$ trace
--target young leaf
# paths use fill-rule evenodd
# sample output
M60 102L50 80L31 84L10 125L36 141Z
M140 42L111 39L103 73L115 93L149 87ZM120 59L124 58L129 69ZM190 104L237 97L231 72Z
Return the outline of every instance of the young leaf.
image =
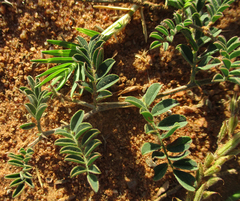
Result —
M26 103L25 106L28 112L35 118L36 110L36 109L32 104L28 103Z
M15 179L20 178L20 173L13 173L15 174L10 174L5 176L4 178L7 179Z
M193 56L191 48L190 49L187 45L181 44L177 46L176 49L178 49L186 61L191 65L193 65Z
M85 167L80 166L76 166L71 170L70 175L71 178L78 175L83 173L88 171L87 170Z
M74 132L76 132L78 128L82 122L84 116L84 112L83 110L79 110L79 111L75 113L71 119L70 124L70 129Z
M97 166L95 165L91 165L88 170L88 172L95 174L101 174L101 172Z
M47 104L43 103L45 104L41 104L37 109L35 117L38 122L40 120L43 113L47 107Z
M164 39L159 32L152 32L149 37L155 38L155 39L159 40L164 41Z
M79 44L77 44L69 42L57 40L52 40L48 39L47 41L48 43L60 46L71 49L75 50L77 46L78 48Z
M154 172L155 172L153 180L156 181L160 180L165 174L168 168L168 164L167 163L163 163L159 165L158 164L155 168L154 166Z
M111 92L107 90L102 90L104 91L100 91L96 99L97 103L98 102L111 96L112 96L112 93Z
M144 144L141 149L142 156L143 155L144 155L153 151L158 150L161 148L161 145L149 142L148 142L144 143Z
M34 188L34 184L33 184L31 179L30 178L26 178L25 183L31 187L32 188Z
M99 47L96 49L95 50L92 57L93 64L95 69L97 70L99 66L103 61L104 57L104 51L103 47Z
M84 122L80 124L77 129L75 133L77 134L75 134L75 138L77 141L79 137L85 132L92 128L92 125L90 123L86 123Z
M62 154L67 154L78 155L82 153L81 149L79 147L73 146L66 146L62 147L59 153Z
M111 69L113 66L115 62L115 60L111 58L110 58L108 59L107 59L101 63L97 70L96 75L96 79L99 80L103 78Z
M66 137L72 139L74 138L74 134L73 136L72 134L67 132L66 130L62 129L57 129L55 132L55 134L58 134Z
M96 31L91 30L83 28L76 28L76 30L89 36L92 37L96 35L99 35L100 33Z
M88 174L87 177L87 179L92 189L96 192L98 192L99 187L99 183L97 177L96 176L92 174Z
M43 54L47 54L52 55L58 57L71 57L78 52L75 50L67 49L63 49L65 50L50 50L42 51Z
M117 81L118 83L119 77L117 75L113 74L110 74L108 75L99 81L96 87L97 88L97 92L103 91L104 90L110 87L116 83Z
M14 160L10 160L9 159L8 164L20 167L24 167L24 164L19 160L12 159Z
M170 144L167 145L167 150L174 153L181 152L183 152L189 149L190 147L190 143L191 145L192 141L190 137L182 136L184 137L180 137L175 140L175 141Z
M177 124L171 128L166 134L162 134L161 139L167 138L168 137L172 135L172 134L181 126Z
M187 170L197 170L198 168L198 166L196 162L190 159L181 159L179 160L174 162L173 165L176 169L177 168Z
M19 185L18 186L15 190L12 195L13 198L15 198L20 195L23 190L25 186L25 183L22 183Z
M187 124L186 117L182 115L174 114L176 115L172 115L167 117L161 121L160 122L158 125L158 129L165 130L169 130L174 126L177 124L174 123L178 123L177 125L179 125L179 128L183 127Z
M194 182L196 181L194 177L190 174L179 170L173 170L173 172L175 177L178 181L186 190L191 191L195 191L195 188L193 186Z
M169 35L168 31L164 26L158 25L155 29L159 32L166 36L168 36Z
M154 49L161 46L163 44L161 42L156 40L157 41L153 41L150 45L150 50Z
M168 111L169 110L174 107L180 104L175 100L173 99L166 99L164 100L163 100L156 104L153 108L151 112L153 116L156 116Z
M88 143L85 148L84 153L85 151L85 156L88 156L95 148L101 144L102 144L100 140L96 139L94 139Z
M95 152L89 155L91 156L88 157L88 161L87 166L90 166L95 160L101 156L102 155L97 152Z
M84 134L84 135L81 142L82 146L84 146L93 138L100 133L100 131L96 129L92 129L90 130Z
M56 140L54 144L54 145L63 146L76 146L76 142L74 140L67 138L62 138L57 140Z
M24 130L28 130L33 128L37 125L34 123L27 123L20 126L20 128Z
M212 81L216 82L220 82L225 81L223 76L221 74L217 74L213 77Z
M145 108L141 108L140 110L140 114L142 114L145 120L150 123L153 122L153 117L151 113L146 109Z
M154 101L160 90L162 86L162 85L159 84L159 83L155 83L151 85L148 89L143 99L147 106L148 106Z
M64 160L67 161L73 162L81 164L85 164L85 162L82 156L78 155L69 154L71 155L67 155Z
M25 182L25 179L22 180L21 178L19 178L15 179L15 180L11 182L9 186L12 187L16 186ZM21 174L20 173L20 175L21 175Z
M131 104L136 106L137 107L141 109L141 108L145 108L146 107L142 101L134 97L130 96L129 96L124 100L127 102L131 103Z

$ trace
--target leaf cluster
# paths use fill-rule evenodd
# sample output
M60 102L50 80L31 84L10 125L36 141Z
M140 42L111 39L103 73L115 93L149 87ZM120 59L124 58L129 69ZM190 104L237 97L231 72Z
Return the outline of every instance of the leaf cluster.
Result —
M141 100L134 97L128 97L124 100L134 105L140 109L140 112L148 123L145 126L145 132L148 134L153 134L157 136L161 144L147 142L142 146L141 151L143 155L148 153L152 153L152 159L155 160L161 159L161 160L166 158L167 162L157 165L154 169L155 174L153 179L156 181L161 179L165 174L169 166L172 167L174 175L180 184L185 188L190 191L194 191L193 183L195 182L195 178L190 174L178 169L187 170L197 170L197 163L190 159L184 158L190 154L189 148L192 141L190 137L179 137L174 141L166 146L164 145L163 140L169 137L179 128L184 127L187 123L186 118L182 115L177 114L168 116L162 120L156 125L154 122L154 117L164 113L176 106L179 103L173 99L166 99L159 102L150 110L150 106L157 96L161 88L161 84L156 83L151 85ZM167 131L167 133L160 134L159 130Z
M104 60L104 52L103 45L105 41L101 39L101 35L96 35L91 38L89 43L82 37L78 36L77 38L78 44L64 41L54 40L47 40L48 43L56 45L61 46L69 49L59 50L50 50L42 51L43 54L53 55L54 57L47 59L42 59L32 60L33 62L48 63L56 63L61 64L49 69L36 77L40 77L48 75L42 82L36 86L41 86L46 83L52 80L51 86L57 83L56 90L60 90L63 85L65 84L72 74L74 74L73 83L71 91L71 98L76 90L79 82L81 86L79 92L82 93L84 89L88 91L93 94L96 101L99 101L112 95L111 91L105 90L117 82L119 78L118 76L113 74L107 75L115 63L114 59L110 58Z
M192 68L191 81L195 80L196 73L201 70L208 70L214 67L220 66L219 69L223 75L219 74L219 73L214 76L213 81L228 81L240 84L239 79L239 70L233 70L230 68L235 68L240 66L239 62L230 61L240 55L239 44L239 37L234 37L227 41L224 37L219 35L222 30L212 26L222 15L222 12L229 7L233 0L199 0L195 1L175 0L169 0L168 4L177 8L178 9L174 14L173 20L171 19L165 19L156 27L156 31L151 33L150 37L157 39L150 44L150 49L153 49L163 45L164 50L167 50L169 43L173 41L175 35L179 33L183 34L186 39L188 44L180 44L176 47ZM213 55L219 51L222 57L222 61Z
M11 174L5 176L6 179L11 179L15 180L11 182L10 187L17 187L14 191L12 197L14 198L20 195L24 188L25 188L25 184L26 184L31 187L34 188L34 186L31 179L32 179L32 175L28 172L32 169L32 166L28 165L28 163L32 156L34 152L31 148L29 148L26 150L23 148L22 148L18 151L22 154L18 154L10 153L9 152L8 157L11 158L8 162L8 164L18 167L21 167L22 169L21 171L17 173Z
M25 106L27 110L36 120L39 123L44 111L47 107L46 101L47 102L50 96L49 92L46 90L41 91L41 87L37 86L40 82L37 78L35 82L31 76L28 76L27 79L29 86L30 84L30 89L27 87L20 87L20 91L26 95L30 102L31 103L26 103ZM34 128L37 125L33 122L32 122L20 126L20 128L25 129L25 130Z
M84 115L84 111L80 110L75 113L71 119L70 124L70 130L58 129L55 133L63 136L66 138L61 138L55 141L54 145L62 146L61 151L60 149L60 154L67 154L63 160L73 162L80 165L74 167L70 172L70 176L73 177L83 173L87 173L87 179L92 189L97 192L99 188L99 183L96 174L101 174L99 168L94 164L93 164L95 160L101 156L98 152L93 152L93 150L101 144L101 141L97 139L93 139L100 133L97 129L93 129L91 124L89 123L82 122Z

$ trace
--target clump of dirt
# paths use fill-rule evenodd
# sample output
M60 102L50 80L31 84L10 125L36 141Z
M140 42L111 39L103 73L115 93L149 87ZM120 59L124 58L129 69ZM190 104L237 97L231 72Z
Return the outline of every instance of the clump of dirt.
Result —
M24 106L27 101L26 97L18 90L20 86L27 86L26 78L29 74L34 77L54 65L38 65L30 62L31 59L44 58L40 51L55 48L46 42L46 39L64 40L74 42L77 35L90 39L72 27L80 27L99 31L96 27L106 28L125 13L121 11L103 9L99 10L94 9L92 3L83 3L78 1L30 0L21 1L16 0L11 7L1 3L0 8L0 126L0 199L6 201L11 200L12 189L8 187L11 181L4 179L7 174L14 173L17 169L7 164L7 154L11 152L16 153L22 147L26 147L37 137L33 131L22 131L19 126L32 120ZM145 121L136 108L128 108L102 112L93 116L88 120L93 126L101 131L100 139L104 143L96 150L103 155L96 163L102 173L99 177L100 187L99 192L95 194L86 181L86 176L82 175L75 178L69 178L69 173L73 167L71 163L63 161L64 156L59 154L59 147L54 146L54 142L59 136L52 135L38 143L34 148L35 153L32 160L34 189L26 188L22 194L16 200L115 200L152 200L160 188L168 180L170 184L170 189L178 185L171 172L167 172L163 179L155 183L152 179L154 173L149 160L149 156L141 156L140 147L147 141L156 142L156 137L144 133L144 127ZM174 48L176 44L181 43L181 38L174 41L166 52L161 49L149 51L149 46L152 40L145 44L142 32L140 13L136 11L130 23L122 32L117 35L117 40L113 36L105 45L105 58L114 57L116 63L112 71L120 76L120 82L112 89L115 94L119 94L128 87L133 87L123 95L141 96L151 84L156 82L163 84L162 91L186 84L189 80L190 68ZM239 86L228 83L221 83L181 92L165 97L176 99L181 104L172 110L173 113L182 114L187 117L188 125L176 131L171 141L178 136L190 136L193 141L191 148L191 158L198 162L203 162L208 152L214 152L217 147L216 141L219 130L223 121L230 116L228 109L228 101L235 91L239 94ZM44 132L61 126L61 121L69 122L73 114L80 109L85 109L74 103L60 101L55 99L49 101L49 105L42 122ZM235 2L229 9L224 12L225 17L220 21L218 26L223 29L223 33L228 40L231 36L240 35L240 2ZM214 189L222 195L212 195L212 200L222 200L240 189L240 174L223 177L226 183L215 185ZM167 17L171 18L173 10L162 9L163 2L153 2L159 4L159 8L145 8L145 15L148 32L152 32L155 26ZM237 157L223 168L239 168L239 158ZM176 197L184 199L186 191L182 188L169 198ZM60 92L69 97L70 87L66 86ZM130 7L130 4L119 4L118 6ZM204 77L210 76L211 72L200 75ZM84 95L83 99L89 99L89 95ZM36 176L38 171L40 179ZM39 180L43 183L41 187ZM114 101L118 97L113 97Z

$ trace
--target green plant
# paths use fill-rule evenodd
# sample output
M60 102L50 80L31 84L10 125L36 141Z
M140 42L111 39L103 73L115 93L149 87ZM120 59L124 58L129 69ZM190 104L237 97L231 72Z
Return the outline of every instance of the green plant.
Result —
M239 38L237 36L233 37L227 41L224 36L219 35L222 30L213 26L218 19L223 16L222 12L229 7L233 0L226 0L224 1L220 0L212 1L198 0L194 1L174 0L169 0L168 5L176 7L178 9L174 14L173 20L169 19L165 19L156 27L156 31L151 33L150 37L157 39L150 44L150 50L162 46L164 50L168 49L169 45L173 40L177 33L183 34L188 44L180 44L176 47L191 67L191 74L190 81L188 85L189 88L193 86L199 86L216 82L229 81L235 83L240 84L240 77L239 79L240 71L236 68L240 66L240 61L234 61L240 54L239 46L240 46ZM201 80L196 80L196 74L201 71L205 71L214 67L217 68L219 72L211 79ZM214 56L219 51L221 58ZM174 89L175 91L179 89ZM203 11L207 10L207 12Z
M200 200L214 193L206 190L221 178L214 174L221 170L221 165L240 152L234 148L238 145L240 137L239 132L213 154L209 154L204 164L198 164L194 161L186 157L190 154L189 148L192 141L190 137L180 136L169 144L165 144L167 138L171 137L177 129L187 125L186 117L176 114L168 116L156 124L156 117L163 114L179 104L175 99L164 99L152 107L152 103L158 98L187 89L217 82L229 81L235 83L240 84L239 78L240 72L239 68L240 64L236 59L240 54L240 42L238 37L233 37L228 41L220 35L221 31L212 25L221 17L223 11L234 1L230 0L223 1L219 0L206 1L202 0L191 1L177 0L169 0L167 4L178 9L174 14L174 19L165 19L150 36L156 39L151 45L151 49L161 46L166 50L178 32L182 33L187 40L187 44L180 44L176 47L191 67L191 74L190 81L187 85L159 93L162 85L156 83L150 86L145 95L139 99L135 97L127 97L124 102L100 102L113 95L108 89L119 80L118 75L108 74L112 68L115 62L112 58L104 59L104 42L115 33L121 30L129 21L133 14L140 6L135 4L129 12L100 34L98 32L80 28L76 30L91 36L89 43L82 37L77 37L77 43L55 40L48 40L49 44L57 45L68 49L58 50L47 50L42 53L54 56L48 59L37 59L31 61L42 63L57 63L58 65L37 76L36 81L29 75L27 79L31 89L24 87L19 88L28 98L30 103L25 104L27 111L35 118L36 122L32 122L22 125L21 129L32 129L37 125L39 136L29 147L35 146L43 138L55 133L66 137L55 140L55 145L62 146L59 154L67 154L64 160L79 164L70 171L71 178L85 172L89 184L96 193L99 189L99 183L96 174L102 173L94 163L96 159L100 157L100 153L92 151L102 143L96 137L99 133L98 129L93 129L90 123L82 122L95 113L111 109L136 106L140 109L140 113L148 123L144 127L145 133L155 135L159 143L146 142L141 149L142 155L152 153L152 160L156 160L160 163L154 168L155 175L153 179L156 181L162 178L170 167L177 181L188 191L188 200ZM40 124L43 114L47 107L46 103L52 94L87 107L91 109L87 114L81 109L73 115L69 124L52 130L43 131ZM24 170L20 173L9 175L5 177L15 179L9 186L18 186L12 195L16 197L23 191L25 182L32 187L31 176L27 171L30 167L26 164L29 159L28 150L20 149L22 154L26 155L26 159L21 155L9 154L15 161L9 160L10 164L20 164ZM237 116L240 98L231 100L231 118L224 123L219 135L219 142L224 138L227 129L232 136L238 121ZM209 70L214 67L218 70L213 78L204 80L196 80L196 74L202 70ZM74 99L74 92L82 94L84 89L92 94L93 104ZM63 96L59 91L68 80L72 81L70 92L71 100ZM41 87L51 81L52 91L41 91ZM198 170L195 178L189 171L194 171ZM39 78L47 76L41 83ZM203 12L205 7L208 12Z
M30 89L27 87L20 87L20 91L26 95L30 102L31 103L26 103L25 106L27 110L36 121L37 122L37 126L39 134L42 135L43 131L42 133L41 123L40 123L43 113L47 107L47 105L46 103L50 97L50 95L48 91L47 90L43 90L42 92L41 87L37 86L40 82L39 78L38 80L37 78L36 81L30 76L28 76L27 79L29 86L30 84ZM31 123L24 124L19 128L26 130L34 128L36 125L34 122L29 122Z
M17 187L14 191L12 195L13 199L14 198L20 195L24 188L25 188L26 184L31 187L34 188L34 186L31 179L32 179L32 175L28 172L32 169L32 166L28 165L29 160L31 159L34 152L31 148L29 148L26 150L22 148L18 151L22 154L18 154L10 153L9 152L8 157L13 159L8 161L8 164L18 167L20 167L23 169L17 173L11 174L5 176L6 179L15 179L13 180L15 181L11 182L10 187Z
M101 174L101 173L97 166L93 162L101 155L97 152L92 152L95 148L101 144L101 141L97 139L92 139L100 132L96 129L92 129L91 123L84 123L82 122L84 115L84 111L80 110L75 113L71 119L70 124L70 129L57 129L55 133L66 137L56 140L54 144L59 146L63 146L60 151L60 154L67 154L64 160L81 164L80 166L75 166L71 171L69 176L73 177L83 173L87 173L87 179L92 189L97 193L99 188L99 183L97 177L93 174ZM81 137L81 141L79 140Z
M166 146L164 143L164 139L170 137L177 129L182 127L187 124L186 118L182 115L171 115L163 119L157 124L153 118L166 112L177 105L179 103L173 99L166 99L159 102L150 110L150 106L155 99L160 90L162 86L156 82L155 84L151 85L141 100L134 97L127 97L126 100L140 109L140 113L148 123L145 126L145 130L146 134L151 134L156 135L160 143L159 144L147 142L143 145L141 149L142 155L144 155L152 152L152 159L162 160L166 158L166 162L157 165L154 169L155 174L153 180L156 181L161 179L165 174L169 166L173 170L173 174L181 185L186 189L190 191L194 191L195 189L193 186L195 179L190 173L185 172L180 170L197 170L197 163L190 159L184 158L190 154L189 148L192 141L190 137L185 137L183 136L179 137L174 141ZM161 134L162 130L168 133ZM176 153L180 153L177 156ZM161 149L164 151L159 151Z

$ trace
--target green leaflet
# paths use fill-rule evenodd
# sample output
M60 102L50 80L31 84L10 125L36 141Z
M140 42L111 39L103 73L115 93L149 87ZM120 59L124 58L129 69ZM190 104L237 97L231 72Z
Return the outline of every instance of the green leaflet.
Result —
M146 144L145 142L141 149L142 156L143 155L144 155L148 153L152 152L156 150L159 150L161 147L161 145L153 143L147 142Z
M196 181L194 177L190 174L179 170L174 169L176 170L173 170L174 175L175 177L178 181L186 190L191 191L195 191L195 188L193 186L194 182Z

